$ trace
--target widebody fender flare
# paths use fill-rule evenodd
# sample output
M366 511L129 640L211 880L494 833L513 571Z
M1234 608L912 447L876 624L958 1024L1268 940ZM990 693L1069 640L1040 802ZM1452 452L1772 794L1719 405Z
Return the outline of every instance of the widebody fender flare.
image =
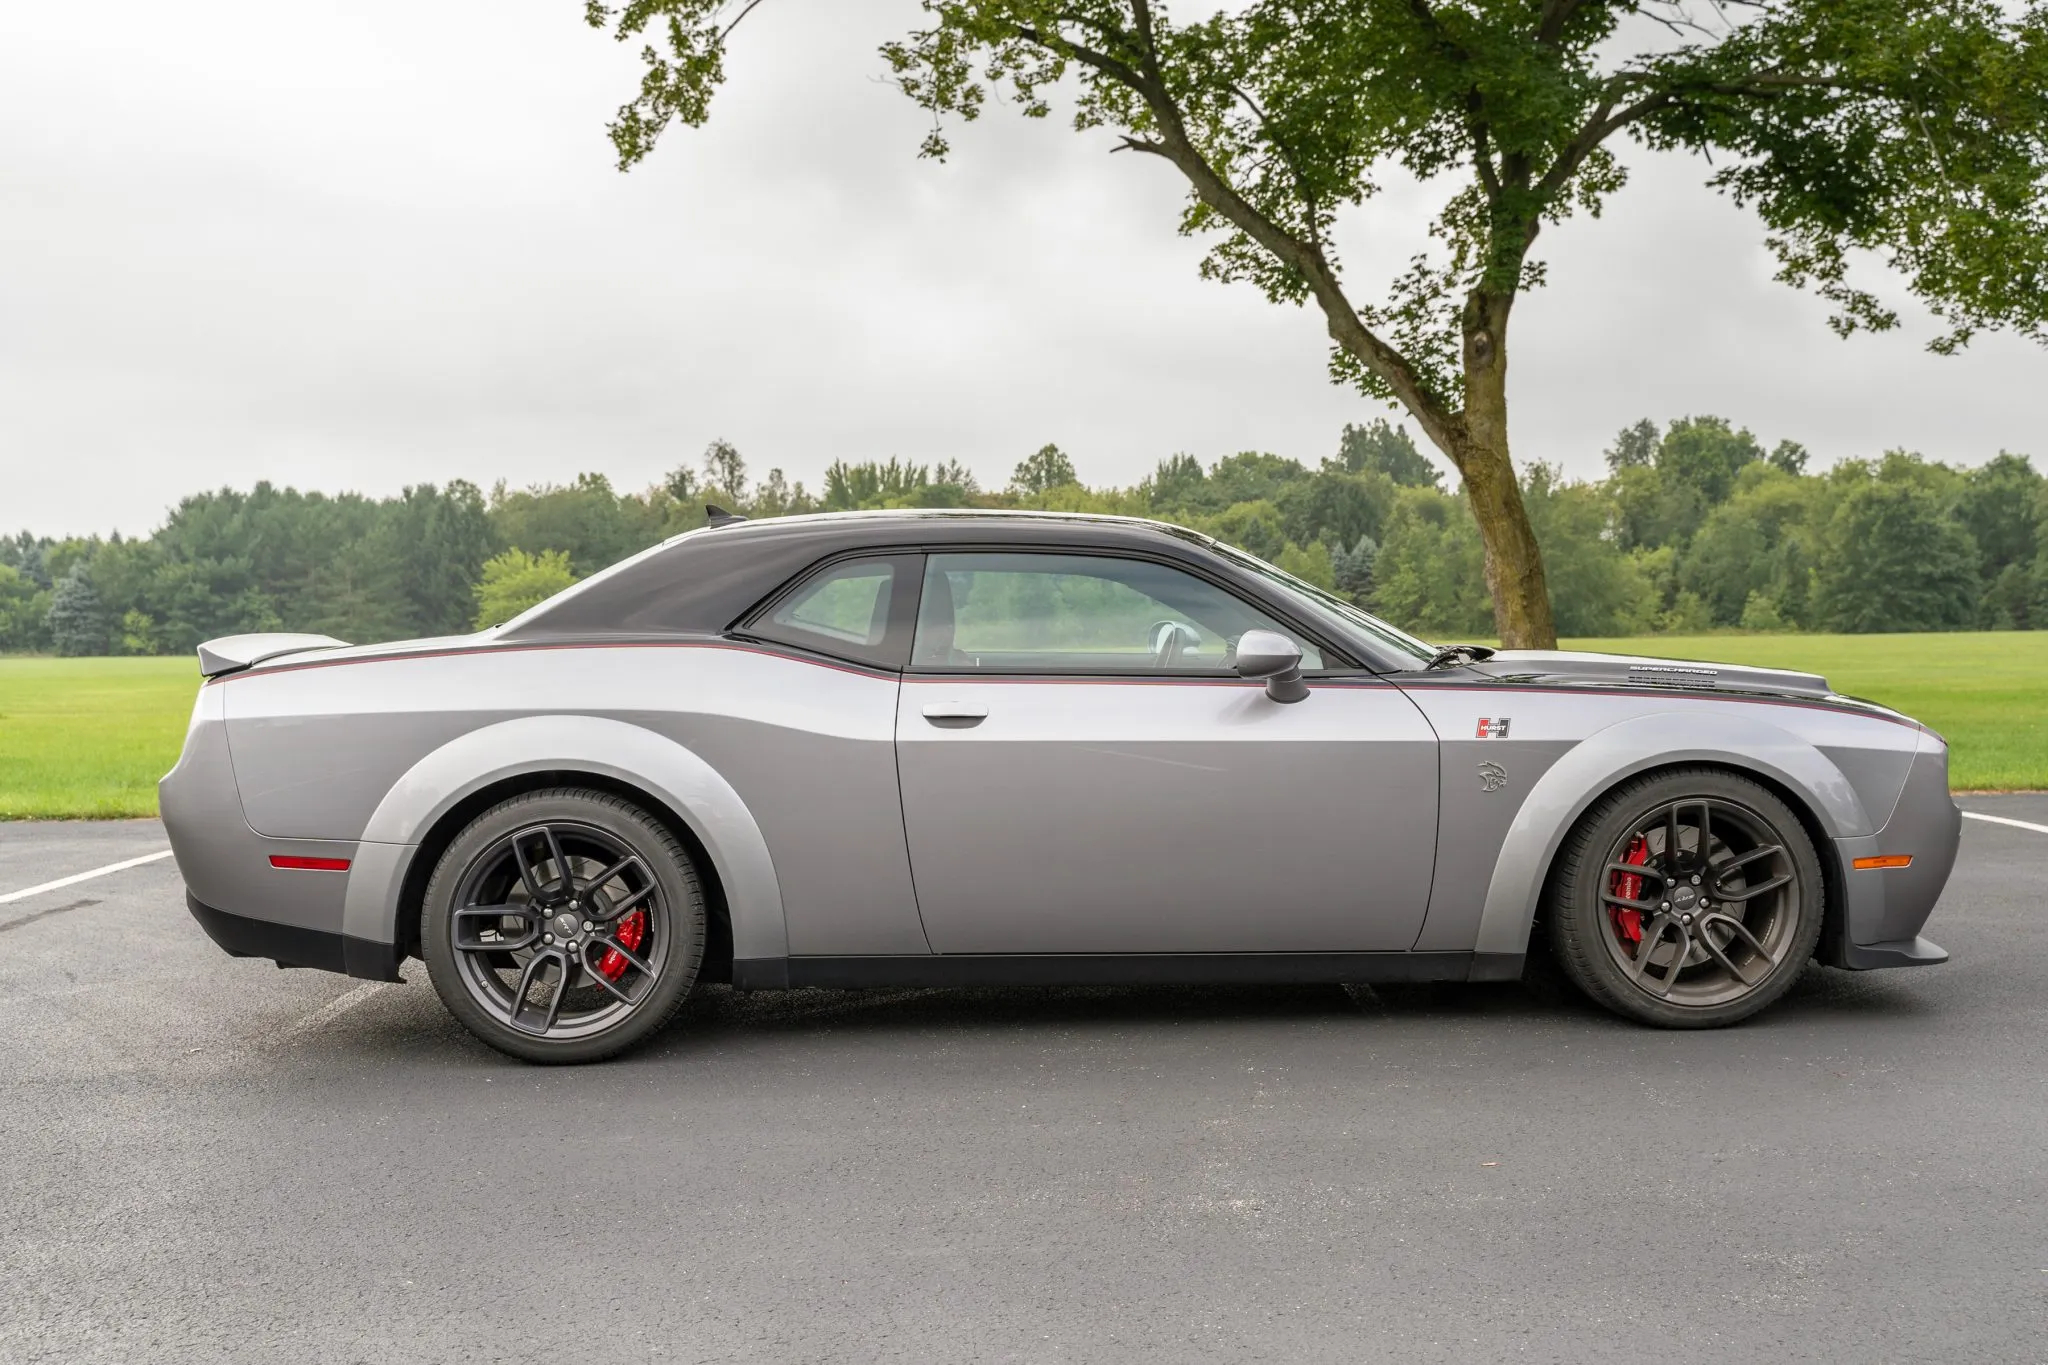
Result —
M745 958L787 956L788 949L782 899L774 866L760 828L736 790L699 755L663 735L626 722L593 716L555 715L509 719L468 732L425 755L395 783L371 815L351 870L344 908L345 933L382 942L403 941L396 922L402 884L415 851L438 821L460 802L488 786L529 773L568 769L606 777L647 791L687 823L704 848L725 891L736 955Z
M1593 733L1558 760L1532 788L1512 823L1493 868L1475 947L1478 953L1520 956L1526 952L1532 923L1550 864L1572 826L1597 799L1621 781L1649 769L1696 763L1722 766L1766 776L1801 797L1832 839L1871 835L1877 830L1847 775L1814 744L1776 725L1750 716L1689 711L1640 714ZM1685 742L1674 747L1672 737L1681 734Z

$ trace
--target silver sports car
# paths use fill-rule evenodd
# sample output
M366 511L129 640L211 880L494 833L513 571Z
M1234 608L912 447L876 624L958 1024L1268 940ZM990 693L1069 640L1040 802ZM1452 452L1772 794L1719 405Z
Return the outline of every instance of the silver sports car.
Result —
M196 919L229 954L388 980L418 956L450 1011L492 1047L538 1062L607 1056L657 1031L699 980L762 988L1040 983L1509 981L1546 948L1594 1001L1646 1024L1698 1028L1741 1020L1785 992L1810 959L1851 970L1942 963L1947 954L1918 934L1949 876L1961 832L1942 737L1893 710L1833 693L1817 675L1653 659L1428 645L1263 562L1189 530L1136 519L976 511L837 514L752 522L729 516L628 559L497 628L472 636L357 648L319 635L240 635L201 646L202 685L181 760L161 785L162 811Z

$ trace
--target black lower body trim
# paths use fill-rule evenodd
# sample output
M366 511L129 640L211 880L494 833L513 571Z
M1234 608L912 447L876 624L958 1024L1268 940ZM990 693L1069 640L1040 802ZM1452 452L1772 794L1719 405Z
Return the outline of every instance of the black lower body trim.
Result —
M1854 971L1943 964L1949 960L1948 952L1925 938L1912 939L1865 945L1846 942L1841 945L1841 955L1839 965Z
M1518 979L1522 962L1519 956L1462 952L1366 952L1358 953L1134 954L942 954L886 956L801 956L735 960L732 982L741 989L912 987L1028 985L1262 984L1408 982Z
M393 944L236 915L203 904L188 893L187 904L192 915L215 943L231 956L274 960L279 966L318 969L371 980L402 981L397 971L404 957Z

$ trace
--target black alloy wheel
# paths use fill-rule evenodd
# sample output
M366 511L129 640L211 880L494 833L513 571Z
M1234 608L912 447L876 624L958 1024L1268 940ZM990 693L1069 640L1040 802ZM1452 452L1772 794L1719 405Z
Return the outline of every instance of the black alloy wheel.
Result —
M1754 781L1719 769L1687 769L1640 778L1607 795L1578 823L1559 855L1547 908L1552 946L1569 977L1594 1000L1633 1019L1668 1027L1709 1027L1736 1022L1763 1008L1788 990L1814 951L1825 910L1819 860L1801 823L1780 798Z
M515 1057L540 1062L588 1061L615 1054L659 1029L686 997L701 963L705 932L705 900L690 858L671 832L625 800L594 790L552 790L517 796L485 812L453 842L437 866L422 905L422 945L431 978L449 1011L484 1042Z

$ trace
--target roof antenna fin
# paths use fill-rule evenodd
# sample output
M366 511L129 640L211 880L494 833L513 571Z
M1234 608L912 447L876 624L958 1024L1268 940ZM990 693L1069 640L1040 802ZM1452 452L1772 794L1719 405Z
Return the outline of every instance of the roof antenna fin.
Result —
M744 515L731 512L715 504L706 504L705 509L708 527L716 528L748 520Z

